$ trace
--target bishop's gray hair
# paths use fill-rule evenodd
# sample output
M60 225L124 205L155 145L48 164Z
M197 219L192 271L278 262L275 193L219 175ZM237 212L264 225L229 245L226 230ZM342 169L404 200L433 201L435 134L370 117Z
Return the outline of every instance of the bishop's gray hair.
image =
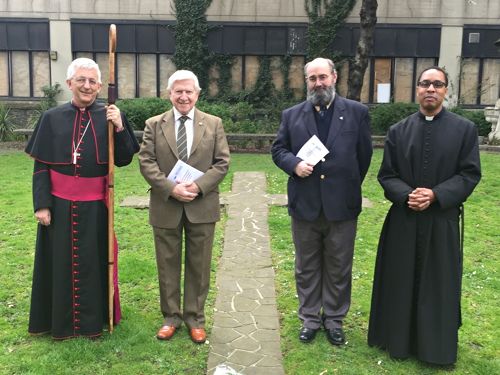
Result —
M67 70L67 74L66 79L69 80L73 78L77 70L82 68L85 69L94 69L98 72L97 73L98 82L101 83L101 73L98 65L94 60L87 58L78 58L74 60L73 60L69 66Z

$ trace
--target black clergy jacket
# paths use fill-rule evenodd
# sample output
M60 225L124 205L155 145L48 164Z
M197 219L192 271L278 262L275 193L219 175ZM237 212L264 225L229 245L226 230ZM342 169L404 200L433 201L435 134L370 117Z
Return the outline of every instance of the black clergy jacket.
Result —
M406 205L409 193L418 187L432 188L436 197L436 205L443 209L460 206L472 192L481 178L480 162L477 138L477 130L474 124L462 117L443 109L432 121L426 121L424 115L419 111L391 127L387 135L383 161L378 175L378 179L384 190L386 198L398 205Z
M82 177L95 177L108 175L108 128L105 108L103 104L95 102L85 109L85 114L70 102L48 110L42 114L25 150L35 161L33 180L33 202L35 211L41 208L50 208L52 204L50 178L48 173L38 173L51 169L63 174L70 175L78 174ZM120 132L114 132L114 151L115 165L120 167L131 163L134 153L138 152L139 146L132 129L125 117L122 113L122 121L125 129ZM84 163L77 168L72 164L74 147L78 144L78 140L84 126L88 122L90 118L90 123L85 135L85 143L86 147ZM81 122L84 115L85 121Z

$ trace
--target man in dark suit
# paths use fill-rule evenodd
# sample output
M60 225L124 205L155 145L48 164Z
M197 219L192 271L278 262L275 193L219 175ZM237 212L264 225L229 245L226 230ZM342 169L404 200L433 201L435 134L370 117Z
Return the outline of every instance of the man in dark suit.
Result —
M342 98L334 92L337 75L334 64L330 59L317 58L305 65L304 69L307 86L307 100L283 111L281 125L272 148L272 157L276 165L288 174L288 210L291 217L292 234L296 252L295 259L295 273L299 304L298 315L303 324L298 337L303 342L311 342L323 324L329 341L336 346L346 342L342 325L350 306L352 265L357 218L361 211L361 185L370 165L372 150L369 115L367 107L357 102ZM313 165L296 156L300 149L315 134L330 152L318 164Z
M141 173L151 186L150 199L150 223L153 227L160 289L160 301L164 322L156 335L159 340L169 340L184 321L188 328L192 342L201 343L206 341L204 306L208 292L210 277L210 267L215 224L220 218L220 211L218 186L228 171L229 163L229 150L221 119L195 109L200 90L197 77L190 71L178 70L169 78L167 89L173 106L171 110L147 120L139 156ZM170 181L167 177L178 160L182 160L205 174L193 181ZM180 290L182 247L185 242L184 288L183 307L181 311Z

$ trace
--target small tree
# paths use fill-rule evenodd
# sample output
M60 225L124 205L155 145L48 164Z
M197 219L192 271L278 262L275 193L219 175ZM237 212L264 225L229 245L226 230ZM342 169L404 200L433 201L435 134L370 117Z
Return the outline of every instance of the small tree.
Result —
M376 13L378 5L377 0L362 0L362 3L360 13L360 37L358 43L354 60L351 62L349 72L349 81L347 97L354 100L359 101L363 84L363 80L370 56L373 50L373 36L375 27L377 20Z
M38 107L33 113L30 117L28 121L28 128L34 128L40 117L42 113L51 108L56 106L57 104L56 98L58 94L63 90L58 82L53 85L47 85L42 87L43 94L44 94L43 98L39 103Z
M11 135L14 128L14 125L11 120L10 112L10 108L9 108L2 103L0 101L0 141L4 141L8 139Z

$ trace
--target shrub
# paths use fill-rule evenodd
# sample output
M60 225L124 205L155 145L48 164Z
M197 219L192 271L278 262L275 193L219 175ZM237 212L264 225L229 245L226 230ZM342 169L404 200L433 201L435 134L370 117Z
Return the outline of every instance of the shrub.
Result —
M134 130L143 130L145 125L145 121L149 118L160 114L166 111L172 107L169 101L159 98L154 97L152 98L139 98L118 100L116 104L125 114L132 126Z
M418 104L412 103L389 103L374 106L370 108L370 113L372 129L372 133L375 135L385 135L389 127L415 112L418 111ZM478 129L478 134L481 136L487 136L491 129L491 124L486 121L483 110L469 110L459 107L455 107L448 110L466 118L475 123Z
M224 128L227 133L275 133L279 125L281 111L284 107L277 103L270 107L255 109L253 105L247 102L242 102L234 103L199 100L196 106L203 111L219 117L223 120ZM117 105L126 115L135 130L143 130L145 121L149 118L157 115L169 110L172 106L170 102L166 100L158 98L138 98L136 99L125 99L117 101Z
M28 128L34 128L38 121L42 113L51 108L56 106L57 104L56 96L63 90L58 82L53 85L46 85L42 87L42 90L44 95L42 99L39 103L38 108L34 110L28 121Z
M398 122L418 110L418 104L412 103L389 103L385 104L380 104L370 108L370 112L372 132L375 135L385 135L390 126Z
M235 103L200 99L197 103L197 108L203 111L222 118L226 133L276 133L279 127L282 110L296 103L285 100L277 100L271 104L257 107L249 102L243 101ZM148 118L155 116L169 110L172 106L168 100L154 97L150 98L122 99L118 101L117 105L126 115L135 130L143 130L145 122ZM418 104L412 103L388 103L374 106L370 108L372 131L373 135L385 135L389 127L418 110ZM467 118L476 124L480 135L487 136L490 130L490 125L485 119L483 111L473 111L460 108L454 108L450 110Z
M2 103L0 101L0 141L4 141L10 139L11 136L14 128L14 124L11 120L10 112L10 108L9 108Z
M461 116L466 118L471 121L475 124L478 130L478 136L488 136L491 130L491 124L485 118L484 114L484 110L467 110L463 108L459 107L456 107L449 110Z

